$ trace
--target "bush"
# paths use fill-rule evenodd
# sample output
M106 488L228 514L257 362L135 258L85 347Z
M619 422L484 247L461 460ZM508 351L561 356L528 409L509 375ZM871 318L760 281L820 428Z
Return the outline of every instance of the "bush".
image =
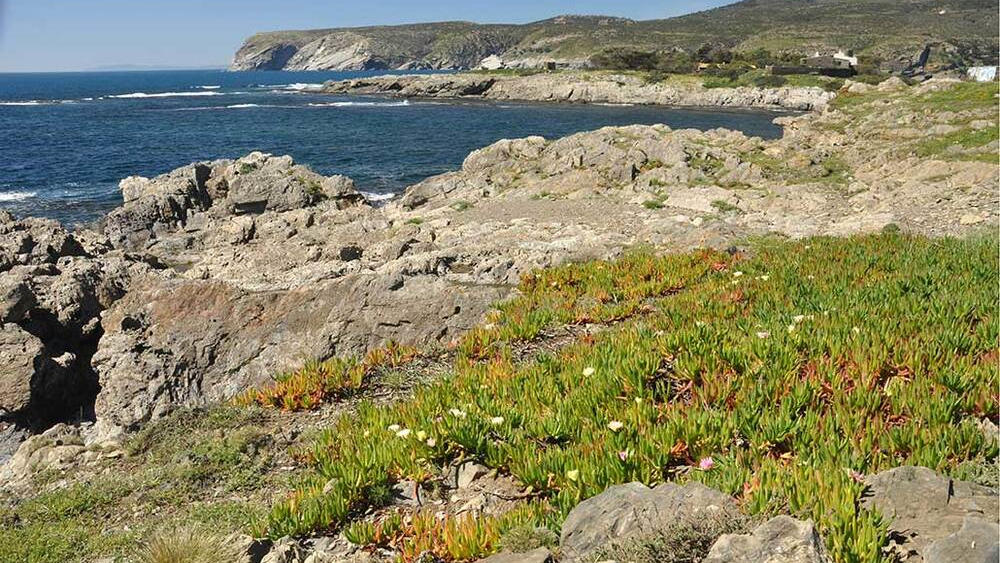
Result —
M784 86L789 82L785 77L777 75L766 75L758 77L753 80L754 85L761 88L775 88Z
M138 552L138 563L216 563L224 561L238 561L242 555L241 551L230 539L192 528L178 528L163 531L154 535Z
M555 548L558 544L559 540L555 533L544 527L525 525L515 527L506 532L501 538L500 543L502 550L514 553L524 553L542 547Z
M599 69L618 70L658 71L668 73L689 73L694 71L696 67L694 59L687 53L676 51L662 51L656 52L625 48L612 48L601 52L591 58L591 65Z
M599 552L596 561L627 561L633 563L699 563L707 556L712 546L720 536L725 534L744 533L748 531L748 519L738 514L727 513L699 519L686 519L672 523L666 528L655 534L614 543Z

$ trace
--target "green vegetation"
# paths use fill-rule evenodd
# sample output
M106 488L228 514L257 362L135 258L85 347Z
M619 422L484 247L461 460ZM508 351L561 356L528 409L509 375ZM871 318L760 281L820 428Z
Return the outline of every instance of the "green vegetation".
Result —
M700 563L708 554L715 541L723 534L743 534L749 531L748 519L738 514L726 514L673 522L668 527L653 535L637 538L614 544L600 551L595 561L627 561L631 563Z
M375 61L390 69L414 60L445 61L473 68L488 54L499 53L506 59L529 58L540 60L594 60L599 66L629 64L612 68L655 70L659 66L680 69L695 61L719 63L741 60L759 67L778 62L793 62L816 51L828 52L851 48L861 56L862 72L869 73L901 57L911 59L927 45L932 45L931 68L953 65L995 64L998 22L996 6L981 0L954 0L943 14L937 1L917 0L902 3L895 0L825 0L817 3L798 0L759 0L742 2L677 18L643 21L597 16L565 16L523 25L483 25L461 22L265 33L250 38L237 56L254 55L270 47L299 49L328 35L330 43L345 44L365 40ZM617 57L615 52L652 53L659 59L670 59L677 52L677 60L653 63L636 57ZM256 61L269 69L286 65L287 59Z
M140 550L138 556L138 563L219 563L227 561L238 561L241 556L239 546L234 544L230 538L216 535L208 531L191 527L162 531L154 535Z
M951 158L962 160L979 160L992 163L1000 162L1000 156L997 151L997 142L1000 137L1000 130L994 126L988 126L978 129L964 128L958 131L922 141L917 147L917 154L922 157ZM961 151L951 152L955 148L967 149ZM982 149L970 152L968 149Z
M739 207L728 202L724 200L715 200L711 202L712 207L719 211L721 213L737 213L741 212Z
M921 120L919 123L908 123L901 126L920 129L925 133L919 137L909 136L899 140L898 151L901 156L916 155L920 157L948 160L976 160L991 163L1000 161L998 146L1000 131L997 121L997 99L999 91L996 83L980 83L962 82L916 94L906 90L859 94L841 93L831 102L833 107L850 117L849 121L836 125L846 134L851 122L878 119L887 106L893 105ZM879 124L885 135L894 135L893 129L899 126L890 119Z
M409 554L419 547L451 561L496 550L500 538L524 526L554 529L574 505L614 484L636 480L648 483L696 480L734 495L748 514L763 517L784 512L816 520L838 562L880 562L887 526L879 514L861 509L859 476L906 463L961 475L997 461L997 445L976 426L979 418L996 418L998 311L995 293L999 257L997 238L934 241L891 233L847 239L818 238L799 242L756 240L748 257L705 251L659 257L639 251L613 263L594 262L557 268L524 277L518 298L500 304L486 326L471 331L457 344L451 374L416 391L411 398L386 407L362 402L354 416L342 418L312 443L306 458L312 469L292 496L275 506L260 532L274 537L344 528L361 544L394 539ZM470 458L518 479L535 498L501 518L455 519L429 530L420 516L410 527L379 522L351 523L359 513L385 505L389 486L406 478L429 487L446 464ZM602 324L605 329L549 351L521 354L560 325Z
M111 470L59 475L72 484L60 485L50 474L43 477L52 483L37 482L39 493L17 504L0 507L0 561L39 563L89 563L101 557L113 557L117 561L172 561L151 557L208 544L213 537L245 531L264 516L262 510L271 500L273 490L287 490L291 474L279 472L275 466L276 448L266 412L252 408L217 407L207 411L181 411L147 427L125 444L125 458L114 460ZM181 540L190 535L191 542ZM147 552L136 549L143 545Z
M263 390L250 390L237 398L236 403L245 406L255 405L277 407L289 411L308 410L330 401L349 397L360 391L376 375L388 369L398 368L416 359L418 355L415 349L390 343L385 346L372 351L363 360L334 358L323 362L309 362L301 369L278 377L275 384Z

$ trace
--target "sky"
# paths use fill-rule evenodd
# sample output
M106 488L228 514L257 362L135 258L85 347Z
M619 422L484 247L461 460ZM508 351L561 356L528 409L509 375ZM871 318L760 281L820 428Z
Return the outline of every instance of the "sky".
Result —
M525 23L568 13L613 15L638 19L664 18L723 5L734 0L371 0L365 1L271 0L0 0L0 72L68 71L127 65L194 68L226 66L244 39L258 31L378 25L453 20L465 20L486 23Z

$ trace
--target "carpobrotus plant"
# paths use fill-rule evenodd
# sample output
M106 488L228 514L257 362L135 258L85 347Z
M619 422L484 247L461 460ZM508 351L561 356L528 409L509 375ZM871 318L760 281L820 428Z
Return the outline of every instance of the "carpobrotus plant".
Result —
M386 502L379 492L403 478L425 483L456 458L471 458L516 478L543 508L516 524L555 526L576 504L616 483L698 480L735 496L749 515L791 514L816 520L837 562L877 562L887 536L881 515L860 508L863 475L908 463L957 474L968 460L996 460L997 444L982 434L977 421L997 417L997 239L929 240L892 233L846 239L819 238L798 242L758 240L747 255L703 251L662 257L639 252L612 263L597 262L556 268L525 277L518 297L501 305L486 324L458 342L452 373L393 406L361 405L355 416L342 418L314 443L308 457L314 477L273 510L262 535L305 534L349 525L353 515ZM522 353L559 326L596 327L553 351ZM489 532L488 551L504 528ZM460 560L445 550L439 556Z

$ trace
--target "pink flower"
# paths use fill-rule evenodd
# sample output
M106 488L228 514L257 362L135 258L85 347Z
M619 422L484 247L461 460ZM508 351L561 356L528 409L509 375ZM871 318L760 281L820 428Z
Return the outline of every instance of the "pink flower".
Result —
M618 456L621 461L624 462L629 458L630 452L627 450L623 451L618 452Z
M709 471L714 467L715 463L712 457L705 457L700 460L698 467L699 470L704 471Z
M863 483L864 481L864 475L861 473L853 470L849 470L849 474L850 476L855 482L859 483Z

